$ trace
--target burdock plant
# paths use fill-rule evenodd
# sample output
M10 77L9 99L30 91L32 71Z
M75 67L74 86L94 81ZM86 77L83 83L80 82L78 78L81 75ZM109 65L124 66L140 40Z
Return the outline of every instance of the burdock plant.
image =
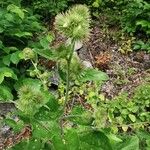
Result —
M69 87L70 75L70 65L72 60L74 49L75 43L79 41L87 40L89 36L90 32L90 13L88 8L84 5L77 5L73 7L65 13L59 14L56 16L55 23L55 28L62 34L66 37L71 40L70 45L70 50L67 58L66 59L67 63L66 78L66 91L65 100L63 108L63 113L65 110L66 105L68 98ZM62 115L63 116L64 112Z
M41 82L33 82L33 83L29 80L25 82L21 82L24 86L19 90L18 95L18 101L16 101L16 105L19 110L19 114L24 123L31 125L32 131L32 136L25 144L24 141L20 147L25 147L25 149L50 149L55 150L88 149L111 149L108 142L106 143L107 138L104 133L97 131L96 133L96 127L93 131L93 117L91 111L85 111L82 113L77 107L76 111L72 110L69 114L65 114L66 105L68 101L69 89L71 92L71 82L75 80L77 84L83 83L87 81L94 81L99 83L108 79L106 74L94 69L85 68L77 61L79 61L76 55L74 55L74 51L75 43L79 41L81 42L84 40L88 39L90 32L90 14L88 8L84 5L76 5L67 12L56 16L55 25L56 29L67 38L71 41L64 43L57 47L49 47L51 39L51 36L47 36L39 41L41 45L32 49L33 51L46 58L57 62L58 70L59 75L66 84L65 97L64 105L60 108L55 96L49 92L48 88L46 89L43 84L45 80L41 80ZM43 75L39 73L38 66L37 67L38 61L33 59L35 55L31 53L33 52L28 48L23 51L26 60L31 59L36 72L32 73L32 77L35 77L34 73L40 79L47 77L47 73ZM79 130L76 128L70 128L71 123L69 126L63 126L63 122L64 120L75 122L75 124L79 125ZM107 148L101 148L102 145L103 145ZM81 125L85 125L86 129ZM32 83L30 85L29 81ZM65 132L62 130L65 129Z

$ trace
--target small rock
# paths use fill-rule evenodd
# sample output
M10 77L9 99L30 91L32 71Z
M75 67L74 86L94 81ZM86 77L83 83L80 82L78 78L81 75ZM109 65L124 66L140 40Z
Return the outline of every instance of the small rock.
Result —
M0 116L4 116L8 113L14 110L15 109L15 105L12 103L0 103Z
M82 48L83 44L83 43L79 41L75 43L74 51L75 50L76 51ZM69 39L68 38L67 44L71 44L71 40Z
M59 81L59 75L57 69L55 68L53 72L54 74L49 78L50 84L51 82L50 89L53 90L51 89L56 90L58 89Z
M0 136L4 137L5 139L10 133L10 127L6 125L2 127L0 131Z
M79 41L80 42L76 42L75 45L74 50L76 51L82 48L83 46L83 44Z
M93 67L90 61L83 61L82 64L87 68L93 68Z

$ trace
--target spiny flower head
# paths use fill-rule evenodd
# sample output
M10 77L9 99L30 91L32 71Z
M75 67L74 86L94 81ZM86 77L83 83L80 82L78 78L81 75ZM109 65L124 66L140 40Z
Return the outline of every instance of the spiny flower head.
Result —
M24 58L25 60L32 59L35 57L35 54L31 48L24 48L23 51Z
M65 13L60 14L56 16L55 22L55 26L58 31L63 34L67 37L77 41L81 41L88 38L89 37L90 29L90 13L88 8L84 5L77 5L73 7Z
M28 115L34 115L38 109L44 102L44 97L41 91L36 89L36 88L29 86L24 86L20 88L18 92L18 98L19 98L16 102L16 107L24 113Z

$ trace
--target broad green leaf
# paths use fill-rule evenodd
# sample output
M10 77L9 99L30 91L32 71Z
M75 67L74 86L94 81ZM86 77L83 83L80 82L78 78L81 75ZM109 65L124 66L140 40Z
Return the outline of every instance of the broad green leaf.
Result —
M13 129L13 131L18 132L19 132L24 128L24 124L23 121L20 120L16 122L16 121L13 120L15 119L10 119L8 118L3 121L7 124L7 125Z
M138 137L142 138L143 139L150 139L150 133L149 132L144 130L141 130L137 132Z
M11 54L11 58L10 59L12 63L17 64L18 64L19 60L20 62L20 56L19 58L20 51L16 51L15 53Z
M83 111L85 110L81 107L77 107L76 105L75 109L74 107L71 113L71 115L76 116L77 117L72 117L68 119L76 124L81 125L91 125L93 121L92 113L89 111Z
M4 29L5 28L0 27L0 33L3 33Z
M45 105L41 107L37 113L36 112L35 117L37 120L44 121L48 121L54 119L56 119L59 115L60 117L60 111L57 109L59 109L59 105L57 100L55 99L53 95L52 96L49 92L44 94L48 97L45 99L48 99L48 101Z
M53 40L53 36L50 34L46 35L48 36L43 37L40 41L41 46L45 49L49 49L50 45L50 44L52 41Z
M3 63L8 66L10 65L10 59L11 55L6 55L8 56L4 56L3 59Z
M57 60L61 59L65 59L68 58L68 54L70 53L71 49L71 47L69 46L67 46L63 44L61 44L54 52L53 50L53 54L57 59Z
M46 38L49 42L49 45L54 39L54 35L51 33L49 33L46 37Z
M67 148L67 150L79 150L80 148L80 143L78 134L75 130L71 129L73 130L68 130L68 131L65 135L65 141Z
M139 140L137 136L132 136L134 137L128 137L127 139L123 140L123 142L119 144L118 145L116 149L117 150L139 150Z
M15 47L4 47L3 50L4 51L8 54L12 51L17 51L19 50Z
M0 48L1 50L4 46L2 41L0 39Z
M9 4L11 5L8 5L7 10L11 12L15 13L22 19L24 19L24 13L22 9L17 6L13 4Z
M112 148L108 138L107 137L103 132L97 131L88 131L90 132L85 131L85 132L79 135L80 141L80 149L83 150L87 149L96 150L112 150Z
M42 150L43 144L43 142L42 144L40 139L36 139L30 138L30 140L25 140L27 139L23 140L20 140L22 141L17 144L13 145L14 146L8 149L10 150Z
M0 85L3 81L5 76L6 77L10 77L16 80L17 80L17 76L16 75L12 69L6 67L2 67L1 69L0 67Z
M3 74L0 74L0 84L3 82L4 78Z
M118 138L115 134L107 134L107 137L111 140L109 141L116 142L122 142L122 139Z
M87 70L83 70L79 75L79 81L86 82L87 81L91 81L100 82L108 80L108 78L107 74L101 71L94 69L85 69Z
M7 13L5 16L6 20L10 21L11 22L15 21L14 20L14 16L10 13Z
M150 22L146 20L139 20L141 21L137 21L136 24L137 25L141 25L143 27L148 27L150 24Z
M139 50L141 47L141 45L135 44L133 48L135 50Z
M55 60L54 56L51 50L49 49L44 49L46 50L42 49L36 49L38 48L35 49L34 47L33 51L46 58L50 60Z
M67 146L66 148L65 142L62 138L60 134L55 134L52 139L52 145L51 150L67 150Z
M135 115L131 114L128 115L132 122L135 122L136 120L136 119Z
M8 101L13 100L13 96L10 89L7 87L3 85L0 85L0 101Z
M33 138L48 139L50 139L52 135L51 136L51 131L48 125L47 126L47 122L43 122L39 121L41 123L32 123L32 129L33 127L32 136Z
M42 121L36 120L38 121L34 120L36 121L32 122L32 129L33 129L32 133L32 137L36 138L45 139L51 139L55 136L61 137L60 135L61 131L59 126L59 122L58 124L57 122L53 120L54 121Z
M100 7L100 6L102 2L102 0L95 0L92 5L92 6L96 8Z
M32 33L30 32L18 32L14 34L16 36L20 38L23 37L32 37Z
M146 145L147 143L146 150L149 150L150 148L150 139L149 139L147 140L146 141Z

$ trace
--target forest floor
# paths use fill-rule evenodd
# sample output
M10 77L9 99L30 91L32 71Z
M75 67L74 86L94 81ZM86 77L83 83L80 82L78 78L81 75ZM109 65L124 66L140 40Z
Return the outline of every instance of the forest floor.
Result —
M106 72L109 77L109 79L102 87L101 92L107 97L105 98L111 99L121 93L127 93L130 97L135 88L147 80L150 81L150 54L147 53L143 51L135 52L127 49L124 54L119 51L122 42L127 42L129 37L128 37L123 41L118 41L122 39L117 37L120 32L121 31L117 28L102 28L98 25L94 25L91 31L91 35L89 40L87 41L89 42L84 43L82 48L78 51L79 56L83 61L85 60L90 61L93 67L103 71ZM56 37L55 44L64 41L64 38L59 35L56 35ZM127 45L122 45L125 47ZM95 23L98 24L100 23Z
M103 86L101 91L105 94L107 98L111 99L118 95L120 93L125 92L129 94L129 96L131 95L135 88L141 84L145 81L150 80L150 54L147 53L143 51L137 52L128 52L128 50L125 50L129 53L124 54L119 51L121 41L120 43L113 38L118 31L117 30L112 28L108 29L107 28L107 33L104 31L99 28L101 27L95 26L92 30L91 38L87 44L87 49L94 66L104 71L108 74L109 78L109 79Z

